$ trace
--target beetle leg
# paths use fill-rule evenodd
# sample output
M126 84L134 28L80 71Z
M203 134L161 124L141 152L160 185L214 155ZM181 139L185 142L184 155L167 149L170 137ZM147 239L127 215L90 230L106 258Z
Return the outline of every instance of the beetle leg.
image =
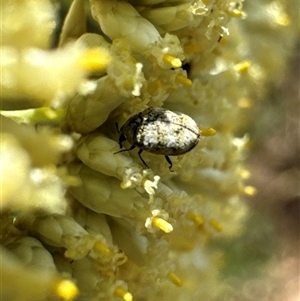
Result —
M174 170L172 170L172 164L173 166L171 159L167 156L165 156L166 161L170 164L169 169L171 172L174 172Z
M139 156L144 165L148 168L150 167L145 163L145 162L141 156L141 154L143 151L141 148L138 153Z
M135 148L135 145L133 145L128 149L123 149L114 153L115 154L126 151L129 151Z
M127 140L124 134L121 134L119 138L119 142L117 143L119 143L119 147L122 148L123 148L122 142L126 141Z

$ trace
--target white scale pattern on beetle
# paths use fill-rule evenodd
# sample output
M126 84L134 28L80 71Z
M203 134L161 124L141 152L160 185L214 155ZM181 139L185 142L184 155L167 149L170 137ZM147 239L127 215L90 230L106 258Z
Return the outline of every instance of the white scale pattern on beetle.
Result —
M136 147L140 148L138 153L144 165L148 167L144 160L142 159L141 154L144 150L152 153L165 155L166 160L170 165L170 171L172 167L172 162L168 156L172 156L181 155L193 149L198 143L200 139L200 131L195 121L190 117L182 113L177 113L161 108L149 108L133 116L121 127L119 141L120 148L123 148L122 143L127 140L132 146L128 149L124 149L116 153L131 150Z

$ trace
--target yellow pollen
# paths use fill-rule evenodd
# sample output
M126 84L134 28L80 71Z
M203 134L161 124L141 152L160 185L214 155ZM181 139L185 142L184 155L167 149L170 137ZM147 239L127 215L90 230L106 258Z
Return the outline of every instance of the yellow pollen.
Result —
M246 61L243 61L235 65L234 68L237 72L242 73L243 73L247 72L250 66L251 65L249 61L245 60Z
M202 128L200 131L202 136L214 136L216 134L216 130L215 130L212 128Z
M291 19L290 18L287 14L283 13L281 14L276 18L275 19L277 24L281 25L282 26L287 26L291 23Z
M96 241L93 247L95 250L100 252L104 255L108 256L110 254L110 250L109 249L105 244L100 241Z
M234 10L230 10L229 12L232 17L239 18L244 18L246 17L246 13L242 11L237 9L232 9Z
M192 85L192 81L186 77L182 75L178 74L176 77L176 81L188 87L191 87Z
M184 46L184 51L187 53L198 53L202 51L200 50L202 50L200 45L198 44L188 44Z
M242 98L238 100L238 106L241 108L249 108L253 106L253 102L250 98L244 97L242 97Z
M290 24L291 20L288 14L284 11L284 7L280 4L280 1L273 1L268 4L267 7L267 13L270 20L270 21L275 23L278 25L283 26L287 26Z
M251 186L245 186L244 189L244 193L250 196L253 196L257 193L257 189L255 187Z
M62 280L57 282L55 286L55 290L58 296L64 300L68 301L73 299L76 298L79 293L79 289L77 287L72 281L68 280Z
M221 232L223 229L223 225L214 219L210 219L209 222L209 223L216 231Z
M129 180L128 180L124 182L121 182L120 186L122 189L126 189L131 186L132 182Z
M180 68L182 66L182 62L177 58L173 56L168 54L164 54L163 58L164 62L170 65L174 68Z
M195 214L192 212L188 212L187 215L188 218L192 221L198 226L202 226L204 224L204 220L203 217L200 216Z
M249 173L251 172L245 169L243 169L239 171L239 173L241 177L241 178L245 179L249 179L249 178L251 174Z
M165 232L165 233L169 233L169 232L173 231L173 228L171 224L161 218L160 218L156 216L154 216L152 220L153 225L154 225L158 228Z
M114 294L119 297L120 297L125 301L132 301L133 299L132 294L123 288L119 286L115 288Z
M177 275L172 272L169 272L167 275L170 280L177 286L179 286L179 287L183 285L183 280L178 277Z
M111 58L108 52L99 48L92 48L85 51L78 61L79 66L83 69L90 72L101 70L107 67L110 62L111 62Z

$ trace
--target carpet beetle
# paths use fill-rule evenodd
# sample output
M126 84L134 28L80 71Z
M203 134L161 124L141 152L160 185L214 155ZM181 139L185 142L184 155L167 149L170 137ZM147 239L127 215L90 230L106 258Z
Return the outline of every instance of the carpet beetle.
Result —
M151 107L131 117L118 131L120 135L119 138L119 145L121 149L123 148L122 143L127 140L132 146L129 148L118 151L117 153L125 151L129 151L137 147L140 149L138 153L139 156L144 165L149 168L141 156L141 154L144 150L151 153L164 155L168 163L170 164L169 168L172 172L172 163L169 156L175 156L185 154L194 148L198 143L200 139L200 131L195 121L190 117L182 113L174 112L158 107ZM117 128L118 130L118 124L116 124Z

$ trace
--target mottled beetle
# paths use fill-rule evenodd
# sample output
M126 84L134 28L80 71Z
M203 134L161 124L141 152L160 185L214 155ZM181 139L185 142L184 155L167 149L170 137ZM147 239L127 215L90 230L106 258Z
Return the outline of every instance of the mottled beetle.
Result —
M131 144L130 148L121 150L115 153L133 150L136 147L140 148L138 155L145 166L149 168L141 156L141 154L144 150L151 153L164 155L168 163L170 164L169 168L172 172L172 163L169 156L181 155L193 149L198 143L200 139L200 131L195 121L187 115L178 112L174 112L158 107L151 107L131 117L121 128L119 132L119 144L120 148L124 148L122 144L126 140ZM116 124L117 128L118 130L118 124Z

